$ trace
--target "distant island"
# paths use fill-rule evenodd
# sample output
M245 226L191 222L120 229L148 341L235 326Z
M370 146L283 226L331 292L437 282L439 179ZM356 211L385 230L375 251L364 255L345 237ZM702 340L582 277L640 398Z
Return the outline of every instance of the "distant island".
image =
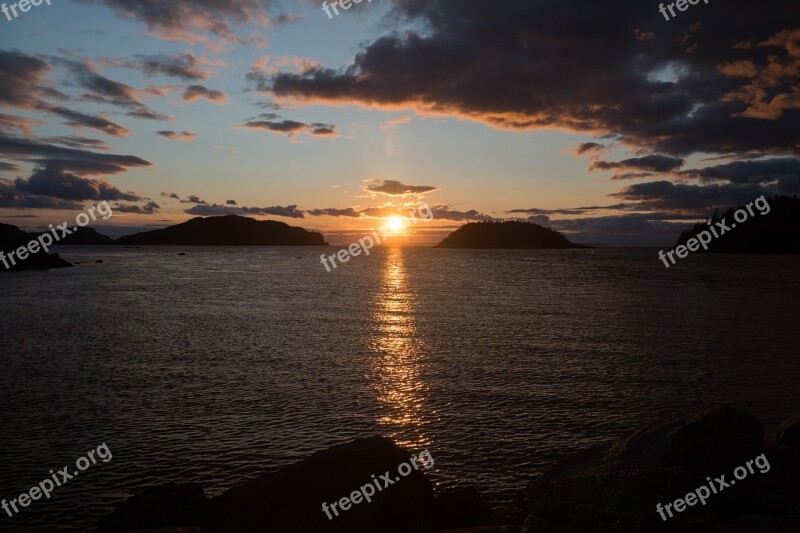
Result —
M50 254L40 248L35 254L30 254L26 251L24 260L20 260L17 250L22 247L26 247L40 235L36 233L27 233L15 226L0 223L0 260L0 273L11 271L42 270L74 266L61 258L58 254ZM8 256L13 252L14 256Z
M261 221L246 217L231 215L214 217L198 217L177 225L157 230L120 237L113 243L124 245L163 245L186 246L328 246L320 233L271 220Z
M572 243L563 235L556 231L534 223L515 221L503 222L470 222L452 233L439 243L435 248L490 249L555 249L588 248L585 246Z
M708 244L708 252L725 253L800 253L800 199L796 196L778 196L766 199L770 210L762 215L757 207L754 215L737 224L733 214L740 209L747 211L745 206L729 209L721 214L715 212L707 222L695 224L693 228L682 233L679 237L676 246L683 245L700 233L724 219L726 226L736 225ZM699 252L705 251L700 247Z

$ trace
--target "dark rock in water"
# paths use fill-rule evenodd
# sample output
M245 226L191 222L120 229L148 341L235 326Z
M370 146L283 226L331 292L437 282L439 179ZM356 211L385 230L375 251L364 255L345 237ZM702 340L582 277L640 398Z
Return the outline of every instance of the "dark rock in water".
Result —
M101 264L105 262L102 260L98 260L94 263L99 264Z
M179 253L176 255L181 256L186 256L186 253Z
M106 522L98 529L98 533L109 532L125 532L137 530L147 530L169 528L184 528L188 526L199 526L209 501L206 496L201 485L197 484L182 484L170 483L165 485L150 488L120 504Z
M471 487L464 487L444 491L437 494L434 500L434 525L435 531L453 530L459 528L478 526L489 526L502 525L508 521L495 512L483 501L475 488Z

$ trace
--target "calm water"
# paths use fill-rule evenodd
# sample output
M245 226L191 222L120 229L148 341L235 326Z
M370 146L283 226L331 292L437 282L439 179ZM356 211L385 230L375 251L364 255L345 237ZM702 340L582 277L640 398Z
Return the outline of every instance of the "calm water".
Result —
M673 414L725 402L745 409L772 425L800 410L797 391L800 300L799 257L697 256L666 271L652 249L606 249L555 251L475 251L396 248L378 250L370 257L357 257L330 274L319 264L320 249L68 248L62 255L81 264L72 269L0 276L0 498L12 498L105 441L113 454L111 462L98 464L14 517L0 516L0 530L87 530L117 502L148 485L172 481L197 481L214 496L244 478L289 464L329 445L372 434L386 434L416 452L427 447L436 461L433 473L437 487L472 483L499 507L511 507L517 489L560 456Z

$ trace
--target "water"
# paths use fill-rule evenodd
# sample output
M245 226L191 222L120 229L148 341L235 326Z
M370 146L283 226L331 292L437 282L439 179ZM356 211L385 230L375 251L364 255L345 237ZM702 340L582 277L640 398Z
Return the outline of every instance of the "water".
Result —
M518 488L561 456L675 414L724 403L744 409L772 425L800 410L796 388L800 372L797 356L800 256L693 256L666 270L653 249L605 248L557 251L484 251L384 248L354 259L329 274L319 262L320 248L157 248L77 247L61 250L66 259L82 263L72 269L0 275L0 498L11 499L104 442L114 455L54 491L51 499L35 501L15 517L0 516L0 529L19 531L87 531L119 501L147 486L171 481L200 482L212 496L251 476L287 465L329 445L372 434L385 434L415 452L428 448L436 462L432 474L436 487L473 484L499 509L513 509Z

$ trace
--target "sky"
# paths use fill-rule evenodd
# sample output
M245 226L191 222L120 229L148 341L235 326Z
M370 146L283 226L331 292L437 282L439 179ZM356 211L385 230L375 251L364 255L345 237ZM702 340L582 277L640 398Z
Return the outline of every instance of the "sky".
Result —
M92 227L113 236L173 225L197 216L236 214L280 221L322 232L330 243L347 243L424 204L432 209L433 221L409 225L399 241L431 243L469 221L520 219L550 226L582 244L672 245L682 230L718 209L753 201L762 195L795 194L800 190L800 7L795 0L699 2L667 19L654 1L430 0L365 0L329 17L319 1L229 0L54 0L0 17L0 221L33 230L71 219L92 204L108 200L115 216Z

